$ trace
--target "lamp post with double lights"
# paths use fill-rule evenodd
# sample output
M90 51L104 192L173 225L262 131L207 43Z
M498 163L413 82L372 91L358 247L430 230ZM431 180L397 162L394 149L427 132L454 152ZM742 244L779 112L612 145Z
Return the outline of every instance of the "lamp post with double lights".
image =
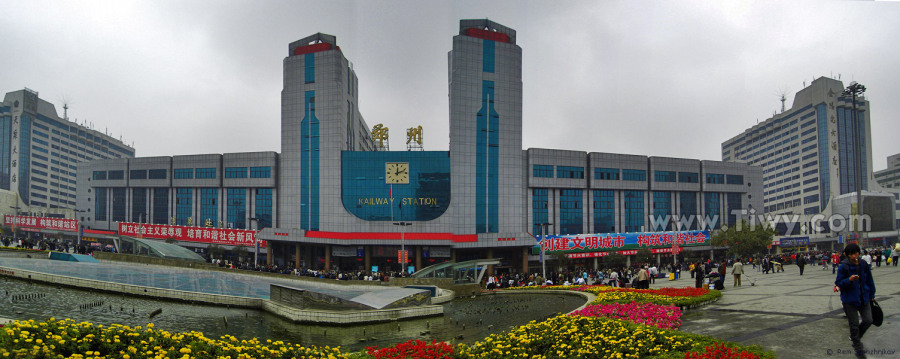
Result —
M401 277L406 273L406 264L408 257L405 250L404 231L404 227L410 226L414 223L411 222L406 222L400 221L402 222L394 222L391 224L395 225L400 226L401 240L401 253L399 257L401 264Z
M862 156L860 142L861 135L860 134L861 128L859 121L856 103L857 96L861 96L866 90L865 86L854 81L842 92L842 96L851 96L852 114L854 130L853 149L854 158L856 169L855 173L857 214L856 225L857 240L861 246L864 245L860 225L863 211L862 204L862 196L861 192L862 186Z
M544 222L546 223L540 223L541 229L541 241L540 245L541 249L541 258L542 272L542 276L546 281L546 272L544 242L546 239L546 230L547 226L552 225L552 223Z
M250 217L248 220L254 233L255 252L254 255L254 267L258 267L258 260L260 249L260 242L258 236L258 230L259 218L254 217ZM256 222L256 226L253 226L254 222Z

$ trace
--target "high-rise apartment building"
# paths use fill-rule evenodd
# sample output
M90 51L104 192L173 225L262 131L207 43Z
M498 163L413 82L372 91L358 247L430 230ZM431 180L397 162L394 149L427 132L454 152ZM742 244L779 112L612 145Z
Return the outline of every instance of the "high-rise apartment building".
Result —
M779 214L815 214L825 212L830 200L840 195L857 191L857 173L862 172L860 188L868 191L872 161L871 130L869 102L865 97L856 97L857 116L853 116L853 107L851 96L842 94L845 85L840 81L821 76L796 94L791 108L748 129L722 144L722 160L745 163L763 168L763 189L765 212Z
M900 190L900 154L897 154L887 157L887 167L885 170L874 172L874 177L880 186L884 188Z
M27 89L7 93L0 107L0 189L18 192L21 199L28 207L18 209L37 212L43 209L76 208L76 171L78 163L92 160L135 157L135 149L103 133L59 117L54 105L40 98L38 92Z

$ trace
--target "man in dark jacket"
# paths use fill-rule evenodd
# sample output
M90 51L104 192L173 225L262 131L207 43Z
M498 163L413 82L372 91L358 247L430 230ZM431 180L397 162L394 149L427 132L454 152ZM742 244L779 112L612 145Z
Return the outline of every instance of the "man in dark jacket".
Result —
M800 274L802 276L803 274L806 262L804 256L805 255L800 254L797 256L796 263L798 265Z
M865 357L864 350L861 342L861 338L872 324L872 312L870 304L874 297L876 291L870 268L867 262L860 260L860 247L852 243L845 246L844 253L847 258L839 266L835 283L836 289L840 289L840 295L844 311L848 319L851 341L858 357Z

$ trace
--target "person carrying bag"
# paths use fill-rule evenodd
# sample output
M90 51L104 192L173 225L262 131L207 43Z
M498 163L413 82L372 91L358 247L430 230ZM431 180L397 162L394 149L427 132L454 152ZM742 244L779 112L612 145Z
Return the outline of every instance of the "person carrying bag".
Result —
M835 289L839 290L843 308L848 320L851 342L858 358L865 358L864 348L861 341L862 337L873 323L873 305L876 288L871 274L871 270L867 262L860 260L860 247L852 242L845 247L844 253L847 258L840 264L835 281Z

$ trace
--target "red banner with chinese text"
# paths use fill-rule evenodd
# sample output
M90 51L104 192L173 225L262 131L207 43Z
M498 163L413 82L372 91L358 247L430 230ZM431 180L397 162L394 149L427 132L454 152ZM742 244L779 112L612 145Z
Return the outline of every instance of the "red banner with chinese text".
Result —
M222 228L215 228L195 227L149 224L119 222L119 234L128 236L161 239L167 239L171 238L176 240L193 242L248 246L255 246L255 232L250 230L245 230ZM266 247L266 241L261 241L260 247Z
M73 219L21 216L7 215L5 217L4 224L8 226L16 226L24 228L30 228L45 229L67 231L78 231L78 220Z

